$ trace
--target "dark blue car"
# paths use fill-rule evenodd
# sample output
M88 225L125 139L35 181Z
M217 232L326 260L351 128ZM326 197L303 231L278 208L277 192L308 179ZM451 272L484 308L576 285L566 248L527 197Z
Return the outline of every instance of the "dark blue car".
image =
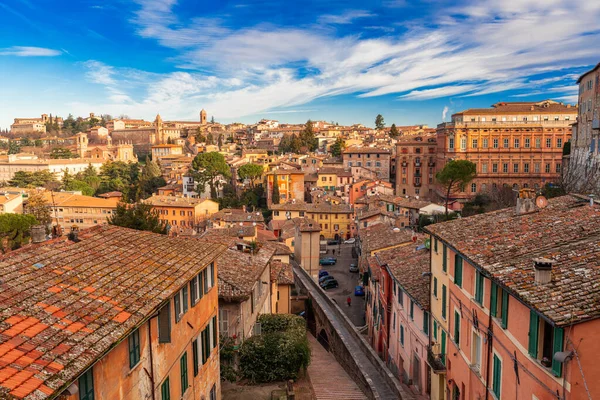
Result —
M321 259L320 258L319 264L323 266L328 265L335 265L337 260L333 257L329 257Z
M320 270L319 273L318 277L321 278L321 277L329 275L329 273L325 270Z
M354 290L354 295L357 296L363 296L365 295L364 288L361 286L356 286Z

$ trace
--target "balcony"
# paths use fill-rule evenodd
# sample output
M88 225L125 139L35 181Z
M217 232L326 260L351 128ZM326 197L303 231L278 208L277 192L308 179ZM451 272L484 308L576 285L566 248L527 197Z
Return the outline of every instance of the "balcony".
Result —
M443 359L443 355L439 354L434 354L432 350L431 346L428 346L427 351L427 363L435 374L446 374L446 367Z
M422 180L418 179L419 180L415 179L413 185L416 187L420 187L421 185L421 181Z
M419 161L415 161L414 163L415 167L419 167L421 166L421 162Z
M429 163L428 161L428 166L431 167L435 167L435 162L431 161Z
M592 129L596 130L600 129L600 118L594 118L592 122Z

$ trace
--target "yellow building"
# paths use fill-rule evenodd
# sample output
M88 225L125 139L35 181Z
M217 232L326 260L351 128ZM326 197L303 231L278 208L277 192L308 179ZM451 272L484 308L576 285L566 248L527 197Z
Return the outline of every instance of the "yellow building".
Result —
M11 193L5 192L0 194L0 214L11 213L21 214L23 211L23 195L19 193Z
M354 229L353 210L351 206L347 204L313 203L284 203L286 204L271 205L269 209L273 211L273 220L280 220L305 217L310 218L317 222L320 226L321 230L321 237L327 239L340 239L349 238Z
M97 225L104 225L108 223L107 219L113 214L116 209L116 205L114 201L106 199L65 192L51 192L47 191L42 193L51 210L51 214L54 224L62 225L64 229L75 224L80 228L85 228Z
M175 232L180 231L186 228L195 228L199 222L218 212L219 205L215 201L208 199L154 195L143 201L152 205L153 209L157 211L161 220L168 223Z
M294 284L294 277L292 267L289 263L284 263L280 261L273 260L271 263L271 296L272 306L271 310L273 313L284 314L291 313L291 291Z
M155 145L151 147L152 157L153 160L158 160L162 157L166 156L181 155L183 154L183 150L182 146L174 144L158 144L160 145Z
M278 169L267 174L267 203L272 205L273 188L275 176L277 176L277 181L279 192L280 204L293 200L299 202L304 202L304 172L299 170L292 170Z

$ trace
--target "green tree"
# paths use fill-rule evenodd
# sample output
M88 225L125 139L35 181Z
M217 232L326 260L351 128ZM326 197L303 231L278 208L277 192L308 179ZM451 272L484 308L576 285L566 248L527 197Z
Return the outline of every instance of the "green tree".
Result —
M160 220L158 212L152 208L151 204L139 203L120 203L118 204L114 214L108 218L108 223L112 225L162 234L166 234L168 231L166 223Z
M18 214L14 214L0 214L0 252L5 253L9 250L14 250L29 242L30 234L30 229L39 223L33 215Z
M31 146L33 145L32 140L26 137L21 139L21 146Z
M34 144L35 147L42 147L43 145L43 141L40 139L35 139Z
M70 149L66 148L58 147L51 150L50 157L52 159L65 159L76 158L77 156L76 154L72 153Z
M227 179L231 176L230 169L223 155L217 152L210 152L208 153L200 153L193 159L191 174L202 189L208 184L211 190L211 198L217 199L218 177L222 176Z
M9 149L8 152L9 155L18 153L21 151L20 144L18 141L13 140L9 140L8 149Z
M213 145L214 143L214 139L213 134L209 132L207 136L206 137L206 143L209 145Z
M436 179L446 190L446 197L445 201L446 209L446 217L448 214L448 208L450 193L457 190L463 190L468 183L476 177L476 165L468 160L452 160L445 165L443 169L436 174Z
M384 117L380 114L376 115L375 124L376 129L381 130L385 128L385 126Z
M342 155L342 153L346 146L345 141L340 137L339 136L331 147L331 153L334 157L338 157Z
M305 126L298 139L300 140L300 147L307 147L308 151L315 151L318 147L318 140L315 136L314 130L314 126L311 120L308 120L305 125Z
M35 191L30 193L24 207L24 213L32 215L39 223L39 224L46 225L50 224L52 221L50 204L48 203L41 191Z
M26 188L44 187L48 184L56 181L56 176L48 170L42 170L33 172L25 171L17 171L9 182L11 186Z
M272 204L279 204L280 202L280 196L279 189L278 178L277 174L273 174L273 184L271 200L272 200Z
M241 166L238 170L238 177L243 180L249 179L253 188L254 186L255 180L259 179L262 175L264 171L263 167L261 165L250 163Z
M210 120L211 124L212 124L216 123L215 122L214 116L211 116L211 122Z
M157 163L152 160L148 160L142 170L140 175L138 193L140 198L148 198L154 193L161 187L166 185L166 182L162 176L162 173L160 167Z
M218 139L218 145L219 149L221 149L223 145L224 136L223 134L219 134Z
M392 124L391 127L389 135L393 138L397 138L400 134L395 124Z
M131 200L136 196L136 185L139 179L139 163L127 163L120 161L110 161L102 165L100 172L100 185L97 193L101 194L112 191L118 191L122 192L124 197Z

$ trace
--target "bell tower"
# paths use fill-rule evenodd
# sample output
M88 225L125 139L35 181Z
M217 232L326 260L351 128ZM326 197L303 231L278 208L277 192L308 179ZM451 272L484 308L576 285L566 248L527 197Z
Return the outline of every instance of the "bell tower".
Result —
M206 125L207 121L207 114L206 110L202 109L200 112L200 122L202 125Z

